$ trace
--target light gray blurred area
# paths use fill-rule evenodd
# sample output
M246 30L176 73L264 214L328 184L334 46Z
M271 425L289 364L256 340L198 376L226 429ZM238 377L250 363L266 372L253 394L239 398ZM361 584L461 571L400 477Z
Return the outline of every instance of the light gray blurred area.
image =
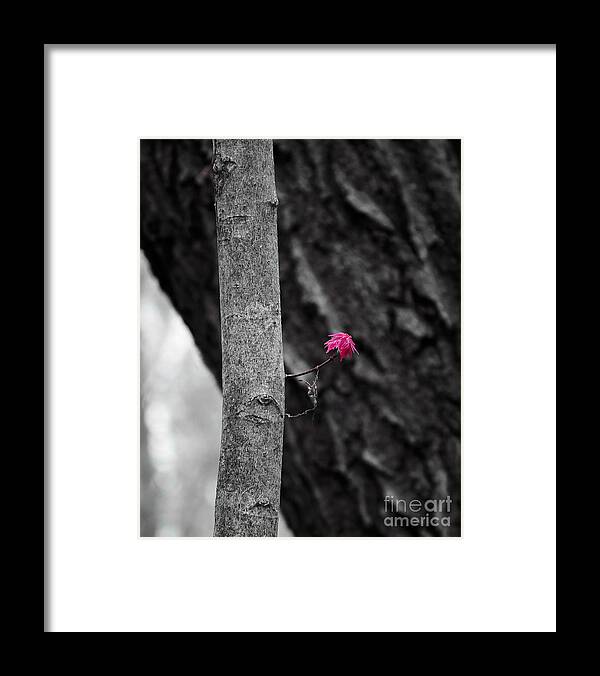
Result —
M158 285L145 258L141 254L140 307L140 389L141 397L140 420L140 536L145 537L194 537L213 536L214 507L221 427L221 392L213 377L204 364L188 329ZM279 536L292 536L284 522L280 519Z

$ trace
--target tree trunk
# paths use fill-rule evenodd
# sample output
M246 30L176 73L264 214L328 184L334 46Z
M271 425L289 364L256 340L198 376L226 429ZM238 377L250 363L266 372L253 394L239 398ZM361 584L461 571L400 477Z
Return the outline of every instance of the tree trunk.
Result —
M272 140L216 140L213 165L220 297L222 360L223 414L221 445L215 509L215 536L277 536L280 498L284 411L284 381L277 235L277 209Z
M354 336L361 356L348 362L327 365L320 374L319 404L315 413L286 422L282 477L281 508L294 535L444 536L460 534L460 143L456 141L279 141L273 145L277 175L279 248L285 371L297 373L324 360L323 342L331 331L346 331ZM190 329L204 359L220 383L219 312L211 171L211 143L202 141L142 141L141 245L159 282ZM451 526L426 524L392 529L385 522L385 495L409 500L452 499ZM295 379L287 379L287 410L293 413L307 408L306 387Z

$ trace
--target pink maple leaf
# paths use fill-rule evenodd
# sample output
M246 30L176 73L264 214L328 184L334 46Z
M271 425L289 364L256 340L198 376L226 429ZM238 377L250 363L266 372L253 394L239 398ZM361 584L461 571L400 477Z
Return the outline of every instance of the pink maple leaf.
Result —
M350 358L354 353L358 354L358 351L352 338L349 334L341 332L335 332L337 333L328 334L330 339L324 343L327 353L328 353L337 349L340 357L340 362L345 358Z

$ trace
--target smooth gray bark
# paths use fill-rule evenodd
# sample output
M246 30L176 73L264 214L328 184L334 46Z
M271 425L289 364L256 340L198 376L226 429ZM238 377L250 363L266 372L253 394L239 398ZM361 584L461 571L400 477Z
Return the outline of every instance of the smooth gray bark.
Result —
M277 536L280 499L282 452L285 403L277 233L277 205L272 140L217 140L214 144L214 180L220 300L222 354L223 412L221 447L215 509L215 536Z

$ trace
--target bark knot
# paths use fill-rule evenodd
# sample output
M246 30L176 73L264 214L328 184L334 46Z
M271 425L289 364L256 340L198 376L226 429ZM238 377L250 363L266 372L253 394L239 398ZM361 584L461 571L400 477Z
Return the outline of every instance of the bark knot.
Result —
M278 520L278 511L268 499L258 499L248 508L247 513L253 514L256 517L274 520Z
M219 197L223 190L226 180L237 167L237 163L230 157L217 154L215 157L213 164L213 171L215 187L215 196Z
M281 407L275 398L267 394L259 394L251 398L248 402L243 404L238 411L238 415L259 424L265 424L273 422L275 419L284 417Z

